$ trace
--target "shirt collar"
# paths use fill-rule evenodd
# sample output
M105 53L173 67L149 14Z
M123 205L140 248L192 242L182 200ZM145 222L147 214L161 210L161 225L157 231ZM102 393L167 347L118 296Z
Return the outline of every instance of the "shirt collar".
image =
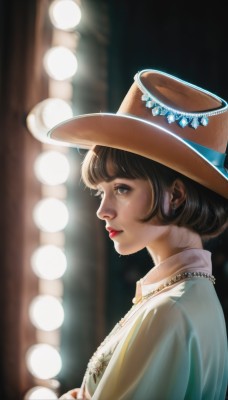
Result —
M141 279L136 283L136 288L135 299L138 301L144 296L166 281L172 276L180 273L187 272L202 272L208 274L212 274L211 254L209 251L202 249L186 249L164 260L160 263L156 265Z

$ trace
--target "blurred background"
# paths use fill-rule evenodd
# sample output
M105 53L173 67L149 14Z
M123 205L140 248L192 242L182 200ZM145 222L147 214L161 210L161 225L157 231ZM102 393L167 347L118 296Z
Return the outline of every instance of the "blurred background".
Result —
M221 5L198 2L167 2L124 0L120 1L108 0L0 0L0 163L1 186L0 203L0 283L0 355L1 369L0 398L6 400L34 400L55 399L67 390L80 385L88 361L106 334L128 309L134 296L135 282L151 268L151 261L145 251L129 256L121 257L114 252L112 243L105 234L102 222L96 219L97 199L80 183L80 166L84 151L42 143L38 139L54 125L74 115L103 111L116 112L137 71L146 68L160 69L200 86L228 100L227 16ZM228 236L227 231L218 239L206 244L206 248L213 252L214 274L216 278L216 290L228 322Z

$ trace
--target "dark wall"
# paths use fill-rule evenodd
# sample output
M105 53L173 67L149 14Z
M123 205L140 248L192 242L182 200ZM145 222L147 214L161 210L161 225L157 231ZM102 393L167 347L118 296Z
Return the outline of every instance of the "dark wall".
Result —
M110 107L118 107L120 100L128 89L134 75L139 69L148 68L160 69L208 89L223 97L228 98L228 73L227 30L227 16L223 9L219 6L202 2L177 2L163 2L147 0L124 0L120 2L109 0L111 25L109 68L110 66Z

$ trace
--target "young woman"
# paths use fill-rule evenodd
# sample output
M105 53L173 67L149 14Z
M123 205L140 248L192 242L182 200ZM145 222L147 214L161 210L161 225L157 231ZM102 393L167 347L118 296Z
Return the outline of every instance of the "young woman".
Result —
M133 254L144 248L148 250L155 266L137 282L133 306L101 344L89 362L81 388L66 393L60 399L128 400L225 400L228 379L227 336L223 312L214 287L215 280L212 274L211 253L203 249L204 241L217 236L228 227L228 173L224 165L228 134L228 107L226 102L212 93L163 72L154 70L143 70L138 73L117 114L94 114L77 117L54 128L50 134L52 140L66 141L68 145L89 148L82 165L82 178L87 186L96 190L101 199L97 215L103 221L116 250L121 255Z

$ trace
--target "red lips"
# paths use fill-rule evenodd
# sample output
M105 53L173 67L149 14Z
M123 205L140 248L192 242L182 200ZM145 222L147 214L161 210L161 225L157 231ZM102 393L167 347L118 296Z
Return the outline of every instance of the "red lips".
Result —
M106 229L109 233L109 237L112 238L113 238L117 235L121 233L122 231L115 230L114 228L110 227L106 227Z

